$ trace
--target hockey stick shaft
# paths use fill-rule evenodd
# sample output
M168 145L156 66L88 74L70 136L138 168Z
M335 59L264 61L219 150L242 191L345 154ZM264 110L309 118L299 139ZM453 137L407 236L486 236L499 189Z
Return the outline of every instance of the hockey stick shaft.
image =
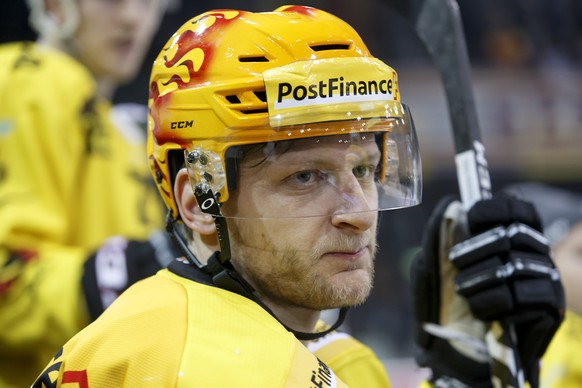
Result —
M484 147L481 140L470 74L470 66L460 13L456 0L423 0L414 19L414 25L417 33L425 45L437 67L442 78L448 104L455 146L455 160L460 194L464 207L468 210L477 200L491 198L491 184ZM492 382L495 387L524 387L524 379L517 350L517 344L514 326L503 326L494 321L486 336L487 347L492 360Z
M440 72L447 98L456 154L457 175L461 197L465 207L469 208L476 201L491 197L491 185L485 153L485 149L482 145L471 81L469 61L458 6L455 0L425 0L416 20L415 27L418 34L425 44Z

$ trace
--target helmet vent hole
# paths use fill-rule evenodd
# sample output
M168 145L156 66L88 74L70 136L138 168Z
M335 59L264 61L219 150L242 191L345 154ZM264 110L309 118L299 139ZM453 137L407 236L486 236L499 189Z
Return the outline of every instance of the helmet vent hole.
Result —
M239 61L242 62L269 62L268 58L264 56L249 56L247 57L239 57Z
M351 49L349 44L322 44L320 45L310 45L310 47L313 51L317 52L321 51L338 50L347 50Z
M224 99L230 104L229 107L232 111L237 112L237 114L248 115L263 114L268 113L266 90L257 89L259 90L231 91L228 92L234 94L225 94L220 97Z
M240 113L247 115L259 114L268 113L268 109L266 108L262 109L257 109L241 110Z
M263 102L267 102L266 91L262 90L263 91L255 91L253 92L256 97L261 101Z
M228 102L232 104L240 104L241 102L241 100L237 97L239 96L233 95L227 95L225 97Z

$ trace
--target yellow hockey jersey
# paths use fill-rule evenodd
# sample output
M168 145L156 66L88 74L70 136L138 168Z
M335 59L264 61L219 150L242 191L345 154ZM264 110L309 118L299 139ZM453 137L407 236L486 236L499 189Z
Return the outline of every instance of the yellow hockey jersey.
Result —
M81 289L82 266L85 259L109 236L118 235L136 239L146 239L153 230L163 226L163 208L148 171L144 133L134 128L121 128L112 122L110 102L96 97L94 79L83 66L65 54L29 42L0 45L0 387L26 386L40 373L46 362L63 343L87 324L89 319Z
M540 379L540 388L577 388L582 387L582 360L579 353L582 349L582 317L570 310L568 310L564 321L552 340L542 359Z
M371 348L365 345L347 333L339 331L332 331L332 332L316 340L311 341L307 344L307 348L319 358L325 362L349 387L390 387L389 378L383 365ZM330 326L320 321L316 330L321 331L325 330Z
M350 387L389 387L385 372L373 371L381 363L367 347L350 337L343 343L329 337L312 353L272 316L256 303L242 296L210 285L207 276L187 263L176 261L153 277L137 282L117 299L97 320L70 340L56 355L35 383L33 387L54 386L59 387L71 382L87 388L107 387L221 387L311 387L322 388L347 386L341 381L344 377L351 382ZM372 370L373 376L365 375ZM325 343L333 345L328 349Z

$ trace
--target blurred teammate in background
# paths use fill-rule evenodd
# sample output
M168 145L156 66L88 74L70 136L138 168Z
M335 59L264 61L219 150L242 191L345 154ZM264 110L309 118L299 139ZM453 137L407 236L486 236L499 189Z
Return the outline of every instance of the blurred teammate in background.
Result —
M61 344L99 315L128 285L155 272L171 257L168 242L161 231L165 210L156 196L145 156L145 134L126 113L112 112L111 100L118 86L131 80L137 73L167 6L167 0L29 0L30 20L39 37L37 42L17 42L0 45L0 387L28 386Z
M540 387L545 388L573 388L582 386L582 361L579 356L582 345L582 196L571 191L547 185L536 183L526 183L509 186L507 191L535 204L539 211L545 229L545 233L550 243L554 260L561 273L565 291L567 306L567 310L564 322L550 344L542 362Z

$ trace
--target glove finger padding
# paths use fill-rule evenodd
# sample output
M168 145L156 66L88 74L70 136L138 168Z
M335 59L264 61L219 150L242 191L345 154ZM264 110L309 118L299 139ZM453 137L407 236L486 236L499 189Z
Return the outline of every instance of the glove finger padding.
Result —
M484 343L486 328L484 323L474 318L470 311L467 301L455 292L453 280L457 274L457 270L448 259L449 250L457 242L467 238L469 232L466 223L466 215L460 203L452 197L447 197L440 202L431 216L424 232L422 250L414 260L412 270L412 281L416 322L415 339L420 348L416 358L419 365L429 367L433 373L431 381L436 385L442 384L460 386L467 385L473 387L491 387L488 357Z
M503 193L491 199L477 202L469 211L467 216L468 226L473 237L454 246L448 257L458 270L455 280L455 290L466 298L475 317L486 322L498 321L505 327L514 325L517 338L517 350L527 378L533 388L537 385L538 362L563 319L565 305L564 294L559 274L550 256L547 241L543 235L540 219L533 205Z

